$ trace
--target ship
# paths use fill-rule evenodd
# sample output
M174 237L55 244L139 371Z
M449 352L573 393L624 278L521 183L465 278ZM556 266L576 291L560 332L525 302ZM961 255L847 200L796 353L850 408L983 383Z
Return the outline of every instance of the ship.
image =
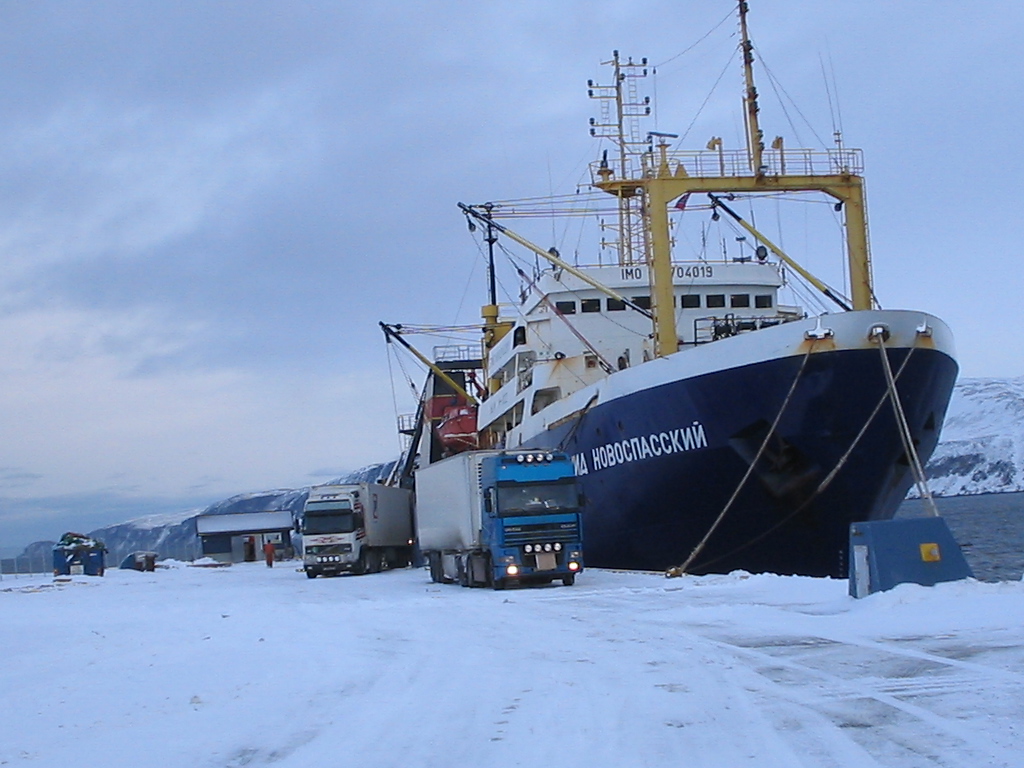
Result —
M416 468L459 451L495 447L562 450L571 454L582 490L585 557L590 566L701 574L741 571L844 577L850 523L890 519L913 485L928 499L923 467L936 445L958 370L952 333L943 321L928 312L880 308L872 283L862 151L845 147L837 132L835 148L791 149L778 137L766 148L761 126L745 0L737 3L742 74L745 147L729 151L718 137L699 150L676 149L671 134L638 131L636 125L651 109L635 87L649 65L613 54L611 84L588 83L589 95L602 103L602 117L591 120L591 134L612 140L612 157L606 149L590 167L590 193L608 200L617 258L601 264L570 263L553 248L540 248L507 224L532 204L492 202L459 207L487 246L489 281L480 345L445 345L419 358L430 368L417 415L404 425L410 447L396 471L412 477ZM844 291L818 278L739 212L753 201L787 194L816 196L842 222ZM726 221L738 231L739 252L684 258L674 255L674 218L700 215ZM495 245L504 239L546 264L529 274L520 266L521 292L514 303L499 304L495 287ZM782 289L799 281L828 306L821 312L782 302ZM383 326L390 340L405 342L402 326Z

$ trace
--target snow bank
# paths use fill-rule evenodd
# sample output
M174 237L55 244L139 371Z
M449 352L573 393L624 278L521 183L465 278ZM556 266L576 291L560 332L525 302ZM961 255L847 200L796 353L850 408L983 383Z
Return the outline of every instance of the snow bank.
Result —
M151 573L110 570L105 578L76 577L58 585L41 578L0 582L0 642L6 662L0 666L0 765L72 765L84 755L101 764L146 762L165 766L360 765L411 768L462 765L532 766L542 762L602 766L794 767L799 766L1019 766L1024 749L1024 631L1020 622L1024 583L961 582L929 588L908 585L858 601L847 597L845 580L739 574L666 580L660 575L587 571L574 586L496 592L430 584L423 569L310 581L288 561L270 570L260 563L224 568L170 568Z

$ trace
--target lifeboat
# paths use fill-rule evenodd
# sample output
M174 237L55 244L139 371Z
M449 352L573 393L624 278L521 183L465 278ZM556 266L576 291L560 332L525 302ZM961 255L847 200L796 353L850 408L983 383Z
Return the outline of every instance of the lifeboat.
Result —
M446 451L452 454L479 448L479 435L477 429L477 410L475 406L464 404L458 404L445 409L437 428L437 434Z

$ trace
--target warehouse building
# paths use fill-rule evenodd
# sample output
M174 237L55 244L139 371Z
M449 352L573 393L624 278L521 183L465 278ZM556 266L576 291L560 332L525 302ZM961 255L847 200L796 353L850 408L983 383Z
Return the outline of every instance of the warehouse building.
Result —
M293 523L290 511L267 511L263 512L199 515L196 520L197 531L200 538L202 555L225 563L250 562L262 559L262 548L266 542L274 543L277 558L289 558L295 555L291 537Z

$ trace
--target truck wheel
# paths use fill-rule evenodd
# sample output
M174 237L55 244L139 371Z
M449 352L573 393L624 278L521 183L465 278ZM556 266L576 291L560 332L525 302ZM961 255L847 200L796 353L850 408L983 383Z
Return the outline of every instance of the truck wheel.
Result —
M308 570L304 573L306 573L307 578L312 579L316 578L317 574L316 572L311 570Z
M575 574L570 574L562 577L562 582L564 586L573 586L575 581Z

